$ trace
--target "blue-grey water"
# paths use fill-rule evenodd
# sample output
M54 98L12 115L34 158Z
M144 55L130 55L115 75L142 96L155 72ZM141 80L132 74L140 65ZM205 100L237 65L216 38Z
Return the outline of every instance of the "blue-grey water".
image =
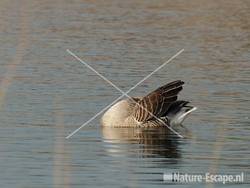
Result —
M222 186L221 182L214 184L198 183L187 184L163 182L163 173L170 173L174 172L203 174L209 172L216 174L236 174L245 173L244 182L240 184L227 183L227 187L249 187L250 159L250 22L250 1L200 1L196 0L186 1L167 1L163 0L149 1L118 1L114 0L96 1L67 0L47 1L33 1L29 0L17 1L1 0L0 5L0 149L0 187L23 188L68 187L66 188L89 187L213 187ZM127 90L179 51L185 49L179 56L128 94L132 96L144 95L159 86L176 79L184 80L186 84L179 98L190 100L198 109L184 122L184 127L178 130L185 138L181 139L164 130L122 129L102 129L99 122L100 116L83 128L69 139L64 138L122 94L66 52L68 48L123 90Z

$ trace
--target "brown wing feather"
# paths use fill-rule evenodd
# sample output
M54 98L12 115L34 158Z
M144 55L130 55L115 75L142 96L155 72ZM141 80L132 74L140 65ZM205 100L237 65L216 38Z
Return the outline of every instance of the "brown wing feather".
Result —
M133 115L137 121L142 122L144 122L151 119L155 117L155 116L160 118L163 114L165 114L168 109L173 102L177 100L177 96L180 91L182 90L182 86L184 82L180 80L179 80L172 82L165 85L148 94L148 95L139 100L135 106L133 113Z

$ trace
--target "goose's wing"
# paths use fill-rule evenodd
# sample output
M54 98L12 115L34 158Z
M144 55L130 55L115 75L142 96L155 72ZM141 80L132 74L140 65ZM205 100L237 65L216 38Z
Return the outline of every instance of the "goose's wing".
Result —
M177 96L180 91L182 90L182 86L184 82L180 80L179 80L172 82L165 85L148 94L148 95L139 100L135 106L132 114L137 121L140 122L144 122L156 117L160 118L162 115L166 113L172 103L177 100Z

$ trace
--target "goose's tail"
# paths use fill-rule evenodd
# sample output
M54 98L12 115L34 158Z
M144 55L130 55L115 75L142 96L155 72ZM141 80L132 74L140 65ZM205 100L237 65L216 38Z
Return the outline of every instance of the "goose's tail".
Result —
M188 101L174 101L176 102L172 103L167 112L166 115L168 119L171 126L178 125L182 124L182 123L189 114L197 109L197 107L190 106Z

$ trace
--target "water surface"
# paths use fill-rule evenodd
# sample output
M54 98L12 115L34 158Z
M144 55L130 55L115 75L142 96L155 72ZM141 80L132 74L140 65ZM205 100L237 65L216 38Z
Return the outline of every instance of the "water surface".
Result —
M167 187L167 183L162 181L163 172L204 173L208 172L237 174L244 172L247 176L250 172L250 134L249 121L250 91L250 42L250 3L246 1L166 1L162 0L152 1L53 1L9 1L5 0L0 2L0 82L1 86L0 95L0 167L1 171L0 180L2 187L109 187ZM144 95L159 86L176 79L181 79L187 82L179 98L190 100L198 109L185 123L185 129L178 130L186 137L182 140L166 130L122 129L101 129L98 117L67 141L66 136L118 97L120 93L67 53L67 49L71 50L122 89L127 90L181 49L186 49L183 53L131 92L131 96ZM220 186L221 184L210 185L202 184L189 184L190 187ZM249 174L242 187L249 187ZM172 187L186 187L187 185L171 184ZM236 187L231 184L227 186Z

